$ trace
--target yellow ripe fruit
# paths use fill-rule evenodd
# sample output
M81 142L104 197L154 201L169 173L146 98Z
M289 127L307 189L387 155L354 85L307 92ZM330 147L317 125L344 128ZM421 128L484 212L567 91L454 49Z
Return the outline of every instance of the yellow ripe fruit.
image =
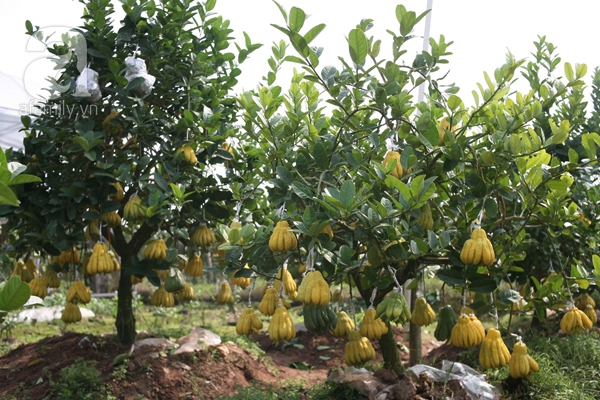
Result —
M301 264L299 265L298 265L297 269L298 273L303 274L306 270L306 264Z
M92 254L87 264L84 269L84 273L91 275L99 273L108 273L112 272L113 267L113 263L108 251L106 244L102 243L96 243L93 249Z
M333 231L330 225L326 225L321 231L320 234L325 234L330 238L328 239L333 240L334 236Z
M173 294L166 291L162 285L157 289L156 289L151 298L151 303L153 306L172 307L174 306L174 298Z
M420 297L416 300L414 309L411 316L411 322L419 326L425 326L430 324L435 321L436 315L434 311L430 305L426 301L425 297Z
M179 154L183 154L182 158L182 162L183 161L189 164L196 164L197 162L197 158L194 149L188 144L186 144L182 146L175 152L175 155L176 159Z
M123 213L124 219L130 222L140 222L146 218L146 208L142 205L141 200L138 196L132 196L129 200L124 206Z
M110 183L110 185L114 187L116 189L116 193L109 194L109 198L120 202L124 199L124 191L120 183L118 182Z
M278 305L278 293L275 288L267 288L260 303L259 302L258 310L263 314L268 316L272 316L275 312Z
M114 227L121 226L121 218L117 212L115 211L111 211L113 212L106 213L102 215L102 220L106 222L110 227Z
M487 336L485 338L482 343L479 356L480 363L485 369L502 367L508 363L511 357L508 349L502 339L499 331L493 328L488 330Z
M75 323L81 321L82 318L81 313L79 307L75 304L67 302L66 306L62 313L61 318L65 323Z
M140 278L134 275L131 275L131 281L132 285L135 285L140 283L143 282L143 278L144 277Z
M25 266L28 270L30 272L31 276L35 278L38 273L38 268L33 259L31 258L29 258L25 264Z
M297 248L297 239L295 235L291 230L287 221L279 221L276 225L271 236L269 240L269 246L272 252L286 252L293 249Z
M406 173L402 167L400 159L401 157L399 153L395 151L389 151L386 155L384 159L382 164L385 169L392 160L396 160L395 167L389 173L396 178L400 179Z
M262 322L256 315L253 309L248 306L242 313L242 314L236 325L236 332L240 335L249 335L250 333L257 334L263 326Z
M375 358L375 351L371 343L367 338L362 336L359 331L353 331L349 333L349 342L345 345L344 354L345 362L348 366L361 365Z
M23 262L24 261L17 261L14 268L12 273L11 278L14 276L19 276L19 277L23 282L28 283L33 279L33 277Z
M275 290L279 293L279 289L282 281L283 281L283 286L284 292L288 298L294 300L297 295L297 285L288 269L283 267L279 269L277 274L275 278L274 285ZM283 273L283 278L281 277Z
M155 270L155 271L157 274L160 281L163 282L165 281L168 275L168 270L166 269L164 270Z
M230 285L226 282L222 282L219 292L217 296L217 302L221 304L223 304L228 303L233 304L233 297Z
M167 248L165 243L163 239L159 238L149 243L146 247L143 253L144 258L148 259L165 260L166 258L166 252Z
M309 271L305 276L301 283L300 287L298 289L297 300L305 304L323 307L330 303L331 295L329 286L323 277L320 271Z
M536 372L539 370L539 366L535 360L530 356L528 354L527 348L525 344L521 342L517 342L514 347L512 355L511 356L509 364L509 372L511 376L516 379L525 377L532 372Z
M66 299L67 302L70 303L76 299L83 303L89 303L91 300L91 293L89 289L85 286L81 280L75 280L67 292Z
M336 289L333 293L331 299L331 301L335 303L335 302L339 302L339 301L343 300L343 297L341 292L340 289Z
M203 224L193 233L192 240L196 245L201 247L208 246L216 242L216 239L213 233L206 225L207 224Z
M237 285L243 288L245 288L250 285L251 281L251 277L235 277L235 274L240 270L236 270L230 274L230 282L235 285ZM249 267L247 263L244 267L244 269L249 269Z
M592 324L596 324L598 319L597 316L596 311L592 305L590 304L589 304L585 307L584 311L585 315L589 318L592 323Z
M458 347L467 347L474 346L477 338L477 332L474 328L472 324L471 317L463 315L458 318L457 323L452 330L450 342L454 345Z
M98 220L97 220L90 222L85 230L85 238L89 241L97 241L100 239L99 232L98 224L99 224Z
M583 310L585 309L587 305L591 305L592 308L595 308L596 306L594 299L586 293L584 293L579 296L575 301L575 306L580 309Z
M427 203L420 208L421 215L417 221L421 226L425 232L426 232L432 229L434 224L433 218L430 205Z
M47 287L48 287L46 279L43 277L39 277L41 278L35 278L30 281L29 284L31 291L31 295L39 297L43 299L47 296Z
M190 259L185 267L185 271L188 275L193 276L199 276L203 275L203 270L204 266L203 262L201 258L198 254L194 254L194 256Z
M333 335L341 337L346 336L355 329L355 325L353 320L343 311L335 313L337 314L337 323L335 327L331 332Z
M380 339L383 334L387 333L387 327L384 322L380 318L376 318L376 311L373 307L366 310L363 320L359 329L360 334L365 337L371 340L376 340Z
M290 316L284 306L279 306L275 311L268 329L269 336L271 340L275 342L282 341L287 342L292 339L296 337L296 331Z
M440 122L439 127L438 125L439 141L439 146L445 145L444 144L444 138L446 134L447 131L453 132L458 128L456 125L451 127L450 123L444 116Z
M495 255L493 247L491 243L487 237L487 233L482 228L475 228L471 234L471 238L466 241L461 251L460 255L461 261L465 264L478 265L481 263L490 267L495 261Z
M60 279L55 271L49 265L48 268L47 266L43 275L47 283L48 287L53 288L59 288L61 283Z
M183 289L182 289L176 293L176 297L179 302L189 301L194 299L194 292L192 287L186 282Z
M565 314L561 320L560 327L566 334L572 331L577 332L581 330L591 328L593 324L589 317L584 312L580 310L576 307L572 307Z

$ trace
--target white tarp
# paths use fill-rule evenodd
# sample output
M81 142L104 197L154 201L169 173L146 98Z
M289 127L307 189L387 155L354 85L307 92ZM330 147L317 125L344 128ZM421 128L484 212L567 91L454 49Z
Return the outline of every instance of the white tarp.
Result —
M24 87L22 79L0 72L0 147L5 148L11 147L15 149L22 148L22 141L24 137L24 132L18 132L22 128L21 119L21 115L36 112L33 108L33 97L27 93Z

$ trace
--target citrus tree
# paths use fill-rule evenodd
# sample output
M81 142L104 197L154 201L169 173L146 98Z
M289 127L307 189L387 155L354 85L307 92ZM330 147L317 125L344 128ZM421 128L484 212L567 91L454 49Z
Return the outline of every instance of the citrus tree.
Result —
M157 2L129 0L121 2L125 15L119 26L110 19L115 9L109 0L86 1L81 26L74 30L85 38L85 53L77 52L69 37L47 49L57 58L60 75L54 84L59 90L43 104L37 119L23 118L25 137L23 150L11 153L13 159L27 166L27 173L42 181L16 186L20 204L3 207L1 213L8 221L5 227L10 231L14 257L33 255L53 256L56 271L84 273L110 272L122 264L118 289L117 329L120 340L129 344L135 339L135 321L132 309L132 276L146 277L157 286L163 282L157 273L200 253L200 243L192 240L192 233L217 220L229 220L233 205L229 185L232 175L226 162L232 154L220 148L232 133L236 114L235 100L229 93L241 71L237 65L259 46L246 39L246 48L238 47L237 55L231 52L232 31L227 20L211 12L215 4L214 0L199 3L175 0ZM49 37L28 21L26 26L30 35L44 41ZM141 249L152 238L154 246L160 243L163 251L142 253ZM85 287L79 285L71 298L90 301ZM82 60L87 72L88 83L81 66Z
M598 103L593 118L586 118L583 93L586 65L561 64L553 46L542 37L536 44L535 61L516 60L510 53L505 62L472 91L474 106L468 108L454 85L444 85L440 67L448 63L450 42L443 36L430 40L431 49L409 58L404 44L414 38L413 30L422 17L400 5L395 10L399 26L390 32L391 60L381 57L382 40L368 35L374 21L364 19L347 34L348 56L339 58L339 66L320 65L321 48L313 44L325 25L306 27L306 13L296 6L287 11L277 3L285 23L273 26L288 38L274 44L265 80L256 90L243 93L237 100L244 112L238 148L251 168L232 186L235 198L242 203L242 230L222 228L228 243L221 245L231 272L247 264L251 268L238 275L258 274L281 277L285 267L318 271L332 287L346 281L386 320L386 312L379 307L390 292L397 292L411 278L416 289L425 270L433 271L445 285L459 290L479 315L515 308L525 295L530 300L523 312L533 311L543 320L547 308L564 306L576 292L589 288L599 270L594 271L591 255L596 249L595 233L597 188L593 176L600 137L595 133ZM401 373L402 369L391 328L380 339L385 366ZM297 67L288 89L277 84L277 74L283 64ZM288 226L297 236L298 243L281 239ZM424 102L416 99L417 88L423 83L427 94ZM511 88L518 79L530 86L522 93ZM297 297L303 298L303 281ZM528 290L519 293L519 284ZM567 243L577 243L577 251ZM387 315L387 326L394 318Z

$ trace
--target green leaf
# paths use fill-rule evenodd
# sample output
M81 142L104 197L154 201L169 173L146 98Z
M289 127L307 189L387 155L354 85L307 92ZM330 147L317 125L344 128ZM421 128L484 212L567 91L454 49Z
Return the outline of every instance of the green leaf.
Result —
M29 300L31 293L29 285L21 281L20 277L16 276L10 278L0 292L0 310L5 311L13 311L20 308Z
M292 184L294 180L292 175L288 168L284 166L278 166L276 169L278 178L280 179L288 185Z
M565 75L568 81L571 82L575 80L575 76L574 71L571 64L569 62L565 62L564 65L564 69Z
M207 0L205 4L205 9L206 11L210 11L213 10L216 5L216 0Z
M500 304L508 306L522 299L522 297L517 291L513 290L502 290L496 295L496 299Z
M600 276L600 256L594 254L593 253L592 258L595 274L598 276Z
M496 281L488 277L480 277L482 278L477 277L475 280L471 280L469 284L469 290L470 290L476 293L485 294L491 293L497 289L497 285Z
M289 27L292 32L299 33L304 24L306 16L305 12L301 9L297 7L292 7L290 11L288 23Z
M303 183L298 181L296 181L292 183L292 189L297 196L303 199L311 199L313 198L313 194L312 189Z
M310 29L304 36L304 38L307 44L310 44L320 33L326 26L325 24L320 24Z
M340 190L340 200L346 210L349 211L350 207L354 202L355 192L355 186L352 180L347 180L342 186Z
M41 182L41 178L37 176L32 175L28 174L19 174L11 179L8 184L11 185L15 185L28 183L37 182Z
M366 37L363 31L358 29L354 29L349 32L348 42L349 46L350 56L353 62L358 65L362 65L365 61L368 51L368 42Z
M319 169L323 170L327 170L329 167L329 158L323 142L319 140L315 143L314 148L314 152L313 156L316 162Z
M17 197L10 187L8 187L5 183L0 181L0 205L20 206L19 205L20 203Z
M7 161L6 156L3 150L0 149L0 168L8 169L7 168Z
M173 193L178 200L184 200L184 194L182 190L176 185L172 183L170 183L170 186L173 192Z
M459 285L461 286L465 284L465 280L462 272L455 269L438 269L437 274L438 278L444 282L451 285Z

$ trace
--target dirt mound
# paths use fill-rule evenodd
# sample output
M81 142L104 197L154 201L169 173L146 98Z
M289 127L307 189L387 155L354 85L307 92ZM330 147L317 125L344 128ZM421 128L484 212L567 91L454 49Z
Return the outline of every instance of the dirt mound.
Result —
M266 334L253 335L251 339L256 342L265 353L266 357L258 357L235 343L229 342L201 351L174 355L173 348L162 348L147 346L135 351L133 358L125 357L131 349L120 344L113 334L99 337L69 332L59 336L50 337L36 343L19 346L0 359L0 398L13 396L17 398L40 399L53 394L52 386L59 382L62 370L73 365L82 365L89 361L96 363L94 367L99 372L102 384L118 399L153 399L198 398L209 399L235 394L240 386L245 387L253 384L277 386L282 381L294 381L303 383L307 388L325 380L333 367L344 365L343 353L346 341L328 334L316 336L304 331L299 331L295 340L285 344L273 344ZM394 332L398 342L404 342L402 330L394 327ZM378 342L373 341L379 357L374 361L382 363ZM428 342L423 349L424 354L434 346ZM409 355L401 351L403 361L407 361Z
M126 379L115 379L113 362L118 355L126 353L130 350L119 344L114 336L94 337L83 334L67 333L63 335L49 338L33 344L21 345L0 359L0 397L16 394L17 398L41 399L51 394L51 381L55 382L59 379L61 370L74 364L78 358L87 361L93 360L97 362L95 367L101 374L101 380L111 387L113 395L121 399L137 399L214 398L227 394L235 394L237 386L248 386L254 381L269 383L277 382L277 378L264 362L248 351L231 342L220 345L208 351L174 355L169 355L162 351L157 352L150 347L144 348L144 352L129 360L124 360L127 364Z

